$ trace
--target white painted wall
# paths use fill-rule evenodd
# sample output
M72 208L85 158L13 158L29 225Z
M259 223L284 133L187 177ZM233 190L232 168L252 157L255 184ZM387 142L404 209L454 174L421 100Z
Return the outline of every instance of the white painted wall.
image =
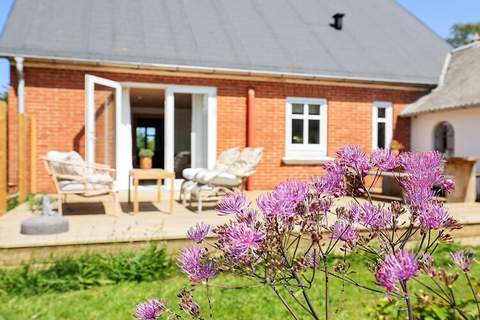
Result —
M411 129L411 141L412 151L418 151L420 152L433 150L434 129L437 124L443 121L447 121L454 127L454 157L465 157L467 156L480 157L480 107L472 107L474 108L457 109L449 111L445 111L421 114L412 118ZM480 164L477 164L477 172L480 172Z

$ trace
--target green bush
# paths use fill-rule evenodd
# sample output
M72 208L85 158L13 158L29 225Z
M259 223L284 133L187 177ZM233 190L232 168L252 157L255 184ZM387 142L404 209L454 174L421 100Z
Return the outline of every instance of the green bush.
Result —
M7 270L0 270L0 293L19 296L28 296L52 292L63 292L86 289L92 287L112 284L129 281L151 281L165 278L173 272L174 268L173 261L167 257L164 249L153 245L149 248L135 252L129 252L113 255L105 256L97 254L89 254L76 257L67 257L56 260L44 268L36 268L31 264L26 264L19 268Z

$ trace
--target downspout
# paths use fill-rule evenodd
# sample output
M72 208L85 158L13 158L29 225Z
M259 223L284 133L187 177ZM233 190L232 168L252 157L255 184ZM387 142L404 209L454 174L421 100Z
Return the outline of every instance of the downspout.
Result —
M247 102L247 138L246 136L247 143L247 147L253 147L255 146L254 135L254 118L255 96L255 91L252 87L248 89ZM252 190L252 177L248 177L246 185L246 190Z
M18 201L21 203L26 201L27 195L27 126L25 114L25 91L24 68L24 57L15 57L18 84L17 85L18 114L18 167L19 171L18 176L18 186L19 196Z
M25 87L24 74L24 58L22 57L15 57L17 76L18 83L17 86L18 111L19 114L23 114L25 112L24 91Z

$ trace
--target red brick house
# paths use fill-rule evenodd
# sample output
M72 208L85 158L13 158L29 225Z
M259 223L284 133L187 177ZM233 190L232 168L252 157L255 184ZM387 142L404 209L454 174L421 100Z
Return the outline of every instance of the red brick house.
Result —
M142 144L155 144L154 166L175 170L175 157L182 151L189 151L192 166L213 166L218 153L227 147L261 146L265 148L264 159L249 184L254 189L270 188L286 178L306 178L321 172L318 165L344 144L359 144L368 151L380 147L389 147L392 138L409 147L410 119L397 117L403 108L434 87L441 72L443 59L451 47L393 0L340 1L336 0L283 0L212 1L144 0L132 1L16 0L0 40L0 55L11 60L11 85L9 91L9 182L17 182L17 114L23 113L37 122L37 154L42 155L51 150L78 150L87 160L111 164L118 169L120 186L126 187L128 170L137 164L137 152ZM36 190L51 191L52 185L38 159Z

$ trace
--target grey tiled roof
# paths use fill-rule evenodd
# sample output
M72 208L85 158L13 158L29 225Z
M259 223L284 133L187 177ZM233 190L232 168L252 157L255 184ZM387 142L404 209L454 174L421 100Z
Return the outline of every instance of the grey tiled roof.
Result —
M430 84L437 83L445 54L451 49L449 45L393 0L17 0L0 39L0 55L34 57L54 59L160 66L185 67L246 72L260 72L315 77ZM343 30L339 31L329 26L332 14L345 13Z
M438 111L448 109L480 106L480 42L477 42L454 50L447 56L441 82L438 87L429 94L423 97L407 107L402 113L402 116L410 116L420 113Z

